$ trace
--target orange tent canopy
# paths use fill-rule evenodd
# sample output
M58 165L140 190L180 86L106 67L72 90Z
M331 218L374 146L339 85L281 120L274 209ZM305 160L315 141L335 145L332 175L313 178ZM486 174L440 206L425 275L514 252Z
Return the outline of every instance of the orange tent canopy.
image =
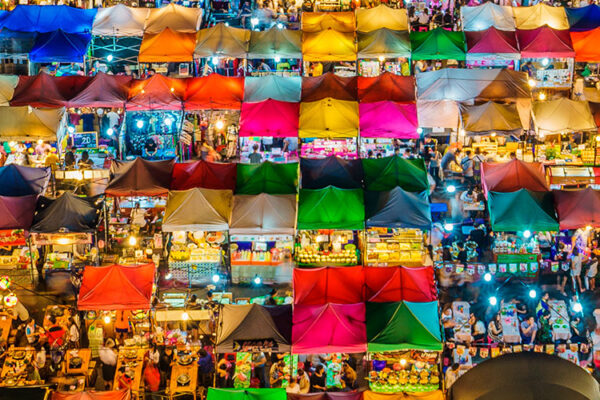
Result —
M600 46L597 45L600 43L600 27L589 31L575 32L570 32L571 38L575 52L575 61L580 62L600 62Z
M226 77L215 73L205 77L193 78L188 80L184 103L186 110L215 109L240 109L243 98L244 90L244 77Z
M186 89L186 81L182 79L169 78L159 74L156 74L145 80L136 80L132 81L126 106L126 109L130 111L161 110L181 110L183 96Z
M166 28L158 34L145 34L141 43L139 54L138 58L140 62L188 62L193 60L193 56L196 40L196 33L187 33L175 32L168 28Z

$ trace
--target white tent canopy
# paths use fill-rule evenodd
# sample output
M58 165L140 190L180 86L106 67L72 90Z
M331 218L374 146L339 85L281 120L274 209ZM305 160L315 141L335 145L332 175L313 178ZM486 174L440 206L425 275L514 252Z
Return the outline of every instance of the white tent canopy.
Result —
M18 76L14 75L0 75L0 106L8 106L10 101L13 96L15 87L17 86L19 80Z
M460 114L458 102L451 100L436 100L432 101L424 100L417 100L417 110L419 126L423 128L439 128L458 129Z
M487 2L479 6L471 7L465 6L461 8L461 18L464 31L481 31L493 27L500 30L509 31L514 31L516 30L512 7L504 6L500 6L491 2Z
M150 12L149 8L135 8L126 6L121 4L111 7L98 9L92 29L92 34L98 36L113 36L118 37L143 36L144 30L144 26Z
M536 129L539 135L544 135L568 133L580 131L596 131L597 129L595 122L588 103L584 101L571 100L567 98L561 98L554 100L533 102L533 117Z
M230 234L246 235L263 234L272 234L293 235L295 230L296 212L296 195L272 195L264 193L257 195L238 195L234 196L234 201L230 224Z
M151 9L144 29L144 33L157 34L168 28L174 32L185 33L194 33L199 30L202 18L202 10L198 8L191 8L180 6L172 3L164 7L156 9Z
M279 101L296 102L300 102L302 81L302 77L284 77L276 75L267 75L260 77L246 77L244 87L244 102L259 102L271 99Z
M17 141L50 140L52 141L57 139L57 133L60 128L63 117L65 112L65 108L47 109L41 109L25 106L21 107L0 107L0 141L9 141L13 140Z

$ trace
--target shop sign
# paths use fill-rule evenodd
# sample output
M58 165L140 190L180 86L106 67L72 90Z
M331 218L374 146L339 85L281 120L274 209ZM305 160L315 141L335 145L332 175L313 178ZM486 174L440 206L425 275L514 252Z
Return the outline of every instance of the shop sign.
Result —
M24 246L26 243L25 232L21 228L16 230L0 230L0 246Z

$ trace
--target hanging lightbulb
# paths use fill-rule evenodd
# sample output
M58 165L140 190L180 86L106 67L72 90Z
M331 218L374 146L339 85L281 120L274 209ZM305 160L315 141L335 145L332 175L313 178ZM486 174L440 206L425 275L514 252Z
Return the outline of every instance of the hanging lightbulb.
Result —
M105 324L109 324L111 321L111 320L110 316L106 315L105 315L103 319Z
M134 246L137 244L137 238L134 236L130 236L128 240L129 245Z
M538 98L540 99L538 100L544 101L546 98L546 94L544 92L540 92Z
M188 313L184 311L181 316L182 320L185 321L189 320L189 318L190 318Z
M114 58L112 54L109 54L106 59L107 59L107 62L112 62Z
M169 127L172 125L173 121L171 118L167 117L164 121L165 125L167 125Z
M215 125L217 129L218 130L222 130L224 127L224 122L221 120L217 120L215 124Z
M113 136L114 132L113 128L109 128L107 131L107 135L109 136Z
M144 124L144 121L140 119L136 121L136 127L139 129L143 128Z
M275 63L279 63L281 60L282 59L278 56L274 56L276 57L274 59Z

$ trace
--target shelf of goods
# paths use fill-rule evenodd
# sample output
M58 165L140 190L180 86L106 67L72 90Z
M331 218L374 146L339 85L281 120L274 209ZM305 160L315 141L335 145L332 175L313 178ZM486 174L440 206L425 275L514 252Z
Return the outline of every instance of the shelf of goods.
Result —
M422 231L417 229L397 229L375 228L367 230L366 235L365 259L365 264L369 266L390 266L394 265L415 266L420 266L423 262L423 254L424 248Z
M435 352L415 351L384 353L371 353L372 364L372 368L369 374L369 388L374 392L389 393L412 392L427 392L439 389L440 378L439 363L439 353Z
M292 235L233 235L231 238L231 263L232 279L233 283L250 282L257 276L265 283L283 283L291 281L291 277L293 265L292 254L294 244Z

